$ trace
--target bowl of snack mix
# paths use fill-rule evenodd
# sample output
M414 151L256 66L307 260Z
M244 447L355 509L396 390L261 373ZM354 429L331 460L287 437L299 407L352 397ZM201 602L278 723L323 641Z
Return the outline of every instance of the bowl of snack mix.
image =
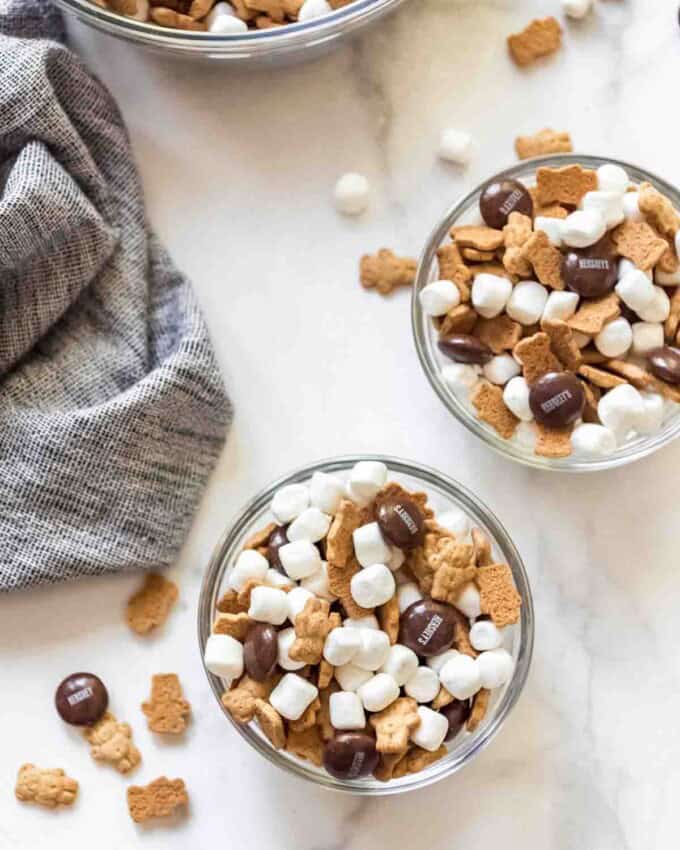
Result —
M650 454L680 434L680 192L664 180L636 166L602 157L571 154L530 159L493 176L456 203L431 234L419 263L412 304L412 322L419 359L432 386L451 413L485 443L506 456L535 468L582 472L620 466Z
M280 65L313 58L326 52L342 38L377 20L397 7L404 0L229 0L103 0L57 0L58 6L90 26L114 36L164 53L243 65Z
M311 464L280 479L257 495L233 522L216 548L204 578L198 612L199 641L207 677L220 707L236 731L265 758L286 771L330 789L369 795L398 793L430 784L460 769L491 741L518 700L528 673L533 647L533 609L528 580L520 557L505 529L484 504L462 486L432 469L388 456L343 457Z

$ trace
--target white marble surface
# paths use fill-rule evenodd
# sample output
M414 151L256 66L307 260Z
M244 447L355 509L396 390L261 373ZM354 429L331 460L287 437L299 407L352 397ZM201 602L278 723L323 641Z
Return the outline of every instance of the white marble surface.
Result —
M74 26L74 43L116 95L129 126L148 196L150 217L182 267L194 279L238 413L228 445L174 574L181 587L181 602L163 634L146 641L134 639L121 620L122 606L137 578L96 580L11 596L0 601L1 728L0 737L0 848L27 850L42 846L106 850L243 847L271 850L376 850L389 847L476 850L502 846L549 850L665 850L677 843L680 784L680 640L677 624L677 469L680 443L632 467L589 477L557 477L531 472L496 457L449 418L419 370L410 335L408 293L385 302L358 289L356 267L359 253L384 245L415 253L438 216L462 191L513 159L513 137L549 125L571 131L579 149L632 159L680 182L676 113L680 39L672 0L600 0L591 19L568 26L564 51L543 66L521 73L507 62L503 37L539 13L559 12L559 0L412 0L392 20L316 64L275 73L227 73L223 68L173 64ZM238 507L273 476L320 456L361 450L394 452L441 468L478 492L500 516L519 545L533 583L537 616L536 655L525 694L497 740L466 771L428 790L372 803L320 792L266 765L228 728L203 677L195 633L195 610L202 572L215 541ZM192 799L190 816L175 828L137 829L125 814L125 779L92 763L82 742L59 722L50 702L56 681L75 669L96 669L110 686L115 712L132 723L145 760L134 779L145 783L160 774L185 777ZM169 746L153 741L139 709L153 671L177 670L196 713L187 741ZM75 810L54 814L19 805L11 795L16 769L25 760L67 768L83 785ZM349 168L367 172L375 188L372 209L361 221L340 220L328 202L334 178ZM465 171L439 164L434 155L438 132L446 124L469 129L477 139L474 163Z

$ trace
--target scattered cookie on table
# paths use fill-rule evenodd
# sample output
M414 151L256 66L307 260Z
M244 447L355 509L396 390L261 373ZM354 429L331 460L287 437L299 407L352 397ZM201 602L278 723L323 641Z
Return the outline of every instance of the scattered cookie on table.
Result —
M127 790L127 799L130 816L137 823L141 823L151 819L167 817L173 815L177 809L188 805L189 798L183 779L170 780L163 776L144 786L130 786Z
M412 285L415 279L417 264L416 259L398 257L390 249L382 248L374 255L364 255L360 262L360 283L366 289L375 289L382 295L390 295L395 288Z
M176 584L155 573L150 573L145 578L143 586L128 600L126 615L127 622L131 629L141 636L164 624L172 608L178 597L178 589Z
M142 709L147 718L148 726L152 731L163 734L180 734L186 729L187 721L191 711L190 705L184 697L179 679L176 674L157 674L152 677L151 698L142 704Z
M535 19L521 32L509 36L507 40L508 46L511 56L518 66L528 66L538 59L556 52L561 47L562 29L558 21L553 16L542 19Z
M134 769L141 761L141 754L132 741L132 730L129 724L118 721L112 713L107 711L101 719L90 728L84 731L84 735L90 746L91 755L95 760L105 762L111 765L119 772L125 774Z
M531 136L518 136L515 141L515 148L518 158L522 160L545 155L559 153L567 153L573 150L570 136L568 132L561 132L546 128Z
M18 772L15 790L16 797L23 802L32 802L47 808L54 809L60 806L69 806L74 803L78 792L78 782L66 775L63 769L57 768L47 769L38 767L33 764L28 763L21 766Z

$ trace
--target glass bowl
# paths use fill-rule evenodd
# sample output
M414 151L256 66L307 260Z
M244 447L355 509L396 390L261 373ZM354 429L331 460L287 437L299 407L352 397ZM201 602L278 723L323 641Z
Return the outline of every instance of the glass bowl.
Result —
M397 8L405 0L358 0L323 17L302 23L294 23L278 28L251 31L236 35L224 35L168 29L149 22L139 22L100 7L87 0L55 0L59 7L95 29L165 54L209 60L219 60L232 65L276 65L289 64L314 58L328 51L342 39Z
M680 208L680 193L678 189L654 174L629 163L608 157L573 154L564 154L536 158L523 161L488 178L459 200L449 209L430 235L420 258L413 292L411 310L412 326L416 349L423 369L432 387L452 415L489 446L504 456L534 468L552 471L587 472L619 467L649 455L670 442L680 434L680 413L667 408L663 425L656 433L628 441L611 454L603 458L585 458L572 456L556 459L542 457L534 454L533 449L513 440L507 440L498 436L494 430L476 417L471 408L465 405L444 382L441 375L442 366L450 362L437 348L437 333L430 318L422 311L418 296L423 287L438 278L437 249L446 243L450 228L457 225L482 222L479 216L479 198L485 186L491 181L511 179L530 184L538 166L559 167L576 163L595 169L606 163L617 164L624 168L635 183L647 181L670 199L676 208Z
M222 679L206 671L206 675L220 707L231 724L248 743L269 761L288 772L326 788L367 796L389 795L423 787L454 773L475 757L494 737L518 699L528 674L533 649L534 621L532 599L528 580L521 558L507 532L486 506L460 484L432 469L396 458L379 455L356 455L321 461L303 467L274 482L248 503L232 523L215 549L203 580L198 609L198 637L202 657L216 611L216 604L226 584L225 577L247 537L272 520L269 508L274 492L283 485L308 480L316 470L333 473L341 477L357 462L363 460L380 460L388 466L390 480L396 480L407 488L426 491L436 513L457 506L468 515L472 523L485 531L492 542L494 553L511 567L515 583L522 600L520 623L508 628L504 645L513 656L515 668L512 678L504 687L494 690L486 717L473 733L462 732L450 742L448 755L418 773L384 783L371 777L345 781L336 779L324 771L285 752L275 750L254 723L243 726L234 722L219 698L227 688Z

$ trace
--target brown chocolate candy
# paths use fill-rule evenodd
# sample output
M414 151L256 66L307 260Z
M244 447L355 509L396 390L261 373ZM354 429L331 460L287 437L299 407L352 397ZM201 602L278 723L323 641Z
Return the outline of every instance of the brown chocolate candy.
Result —
M402 549L411 549L421 545L424 541L425 530L423 513L417 503L411 499L405 498L392 498L379 504L377 512L377 522L384 536L389 542Z
M570 249L563 259L562 264L562 272L563 278L568 288L585 298L596 298L606 294L614 288L618 278L618 259L611 241L608 237L604 237L598 243L585 249Z
M78 672L68 676L58 686L55 693L55 706L62 719L67 723L78 726L91 726L101 719L108 707L108 692L102 680L94 674L85 672Z
M445 716L449 724L449 728L445 738L446 742L452 739L462 730L466 723L470 713L470 704L468 700L462 701L457 699L438 710Z
M482 217L485 223L490 227L497 229L501 229L507 224L509 215L513 212L518 212L533 218L533 200L527 188L521 183L515 180L505 180L489 183L482 192L479 204Z
M418 655L428 657L439 654L449 648L453 643L455 635L456 616L454 610L448 605L428 598L424 598L413 603L403 612L400 622L400 642L410 648Z
M459 363L483 365L491 360L494 356L492 351L486 344L476 337L467 334L453 333L438 340L438 348L449 358Z
M537 422L545 426L558 428L566 426L576 421L581 415L585 401L585 395L581 383L572 372L551 372L543 376L531 386L529 394L529 404L532 412Z
M286 533L286 528L283 526L278 526L272 533L269 539L267 552L269 562L271 567L286 575L285 571L281 563L278 552L281 547L289 542Z
M244 642L244 662L245 670L251 678L257 681L264 681L272 674L277 664L278 652L277 631L272 625L264 623L257 623L250 628Z
M669 346L663 346L648 353L648 358L650 369L656 377L670 384L680 384L680 349Z
M336 734L326 745L323 758L323 764L328 773L338 779L347 780L356 779L371 774L377 766L379 759L374 738L362 732L344 732Z

